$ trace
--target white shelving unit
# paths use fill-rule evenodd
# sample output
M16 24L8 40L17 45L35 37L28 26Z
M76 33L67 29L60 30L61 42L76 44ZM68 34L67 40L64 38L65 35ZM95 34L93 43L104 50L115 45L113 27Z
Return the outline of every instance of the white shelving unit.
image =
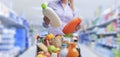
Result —
M79 31L81 32L85 32L83 33L89 35L88 39L89 37L92 41L93 39L91 36L92 35L96 35L98 38L101 34L103 36L102 40L103 39L107 40L105 43L104 42L104 41L99 42L98 40L102 39L100 38L98 39L94 39L94 41L95 45L98 45L94 48L93 48L97 53L101 55L104 54L105 51L106 53L105 57L106 56L110 56L111 53L111 57L114 56L112 49L116 48L116 45L119 45L115 42L114 41L115 39L117 40L116 37L117 39L117 34L119 34L120 33L119 29L120 27L119 26L119 22L117 22L119 20L120 18L120 17L114 17L112 16L107 20L106 21L104 20L99 19L101 20L97 21L97 24L94 24L94 26L89 27L84 30ZM112 23L114 24L118 24L116 25L117 27L116 29L116 26L114 30L114 27L112 30L108 29L109 26L107 25L111 25L112 27L111 23L114 22L115 22L117 23ZM108 40L110 37L113 37L114 40L110 40L113 41L111 44L110 46L109 43L107 41L110 41ZM98 48L98 50L94 49L97 48ZM113 10L114 14L117 14L114 12ZM102 17L104 16L100 17L101 18L104 18ZM113 45L113 42L115 43ZM108 55L107 53L108 51ZM117 9L116 10L117 12ZM98 29L95 29L96 28ZM99 30L100 29L102 30Z
M3 25L5 28L16 28L16 29L24 29L24 30L27 30L27 27L25 27L25 25L23 25L23 21L22 18L16 15L14 12L15 12L5 6L2 2L0 2L0 24ZM33 46L30 46L30 47L26 48L26 50L23 51L22 53L21 52L20 53L18 52L18 54L17 57L35 57L36 56L36 50L37 50L36 45ZM13 14L12 19L10 15L12 13ZM16 55L12 54L13 56L16 56ZM4 55L4 53L2 53L2 55ZM24 44L26 44L25 42ZM22 43L21 44L22 44ZM15 45L15 44L14 45ZM1 48L1 47L0 47ZM0 54L1 55L1 54ZM1 57L1 56L0 57Z
M1 15L0 16L0 20L4 26L5 25L7 27L12 27L21 28L25 28L25 26L20 24L16 21L14 21L9 18L5 17Z

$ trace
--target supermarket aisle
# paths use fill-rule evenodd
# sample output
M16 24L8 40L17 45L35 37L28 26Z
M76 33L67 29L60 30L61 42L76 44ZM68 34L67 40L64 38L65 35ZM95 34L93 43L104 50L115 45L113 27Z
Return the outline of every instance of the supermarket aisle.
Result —
M96 54L91 50L87 47L83 45L80 44L81 51L82 57L101 57Z

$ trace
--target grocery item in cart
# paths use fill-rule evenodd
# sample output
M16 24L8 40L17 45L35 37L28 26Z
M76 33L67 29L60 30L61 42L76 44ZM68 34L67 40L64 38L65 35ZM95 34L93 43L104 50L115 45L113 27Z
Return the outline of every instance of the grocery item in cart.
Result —
M61 26L62 23L59 17L54 11L52 8L48 7L47 6L44 2L42 5L42 7L44 16L48 17L48 18L50 21L50 25L53 27L57 27Z
M59 47L60 48L62 44L62 39L60 38L55 38L57 37L53 38L51 41L51 44L55 46L55 47Z
M80 24L82 20L80 18L76 18L72 20L66 25L65 26L62 31L63 31L64 34L71 34L75 32L77 28L78 25L79 27L79 23Z
M50 44L49 40L45 39L44 40L44 44L48 47Z
M50 53L48 52L41 51L36 54L38 55L43 55L47 57L51 57Z
M67 44L62 44L62 48L59 55L61 57L67 57L68 49L67 48Z
M72 45L68 48L68 52L67 57L78 57L79 55L79 53L76 48L76 44L74 43L69 44Z
M40 54L38 55L36 56L38 57L47 57L47 56Z
M42 43L38 43L38 47L45 52L48 52L48 48Z
M51 57L58 57L57 54L58 53L52 53Z
M45 39L50 40L54 38L55 36L51 33L50 33L46 35Z
M48 51L51 53L56 53L61 49L54 46L55 45L51 45L49 46L48 47Z

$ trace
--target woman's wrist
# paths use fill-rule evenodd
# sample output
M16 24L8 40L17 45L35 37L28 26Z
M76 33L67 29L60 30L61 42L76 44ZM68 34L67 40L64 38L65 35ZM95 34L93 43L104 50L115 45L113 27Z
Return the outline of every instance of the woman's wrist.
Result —
M49 25L43 22L43 24L42 22L43 27L48 28L49 26Z

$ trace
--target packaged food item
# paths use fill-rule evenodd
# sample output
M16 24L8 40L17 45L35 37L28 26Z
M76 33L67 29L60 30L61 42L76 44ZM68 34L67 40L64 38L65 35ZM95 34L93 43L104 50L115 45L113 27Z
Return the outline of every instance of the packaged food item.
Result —
M60 38L54 38L51 40L51 44L55 46L56 47L62 48L61 47L62 43L62 39Z
M68 52L67 57L78 57L79 55L79 53L76 48L76 44L74 43L69 44L72 45L68 48Z
M48 48L42 43L38 43L38 47L45 52L48 52Z
M50 44L49 40L45 39L44 38L44 43L47 47L51 45Z
M40 54L38 55L36 56L38 57L47 57L44 55Z
M55 36L51 33L50 33L46 35L45 39L50 40L54 38Z
M48 51L51 53L59 53L57 52L61 49L54 46L55 45L51 45L49 46L48 47Z

